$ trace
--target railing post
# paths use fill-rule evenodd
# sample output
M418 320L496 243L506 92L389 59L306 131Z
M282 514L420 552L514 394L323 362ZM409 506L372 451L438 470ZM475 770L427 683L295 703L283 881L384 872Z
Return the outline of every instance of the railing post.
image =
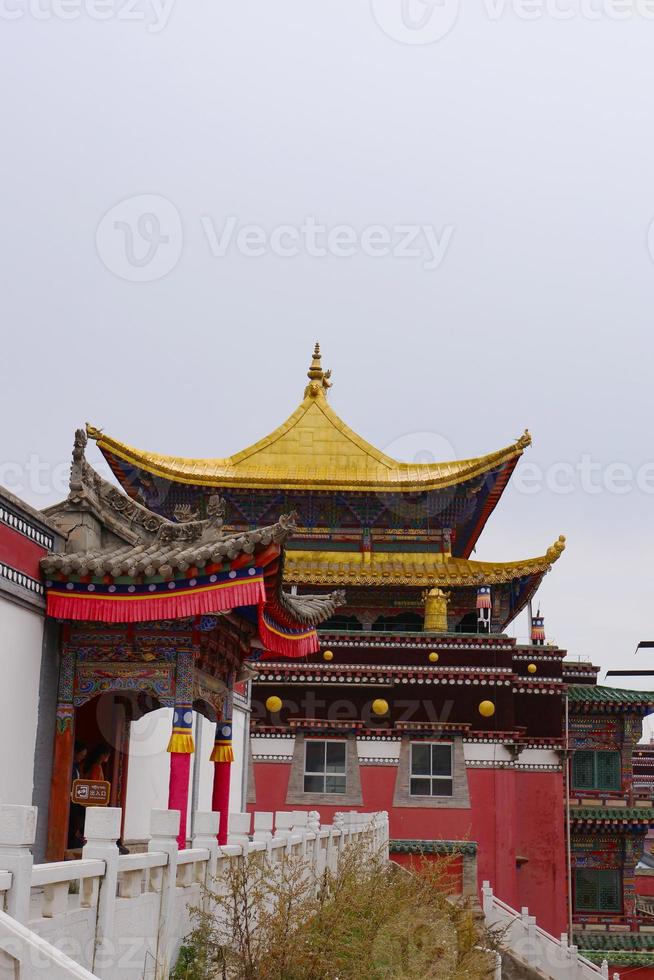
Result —
M482 887L482 906L484 914L488 916L492 910L493 904L493 891L488 880L484 880Z
M609 980L609 969L607 959L603 959L601 966L601 973L603 980Z
M148 844L148 852L164 852L169 860L163 871L161 886L161 898L157 933L156 956L158 972L167 975L172 965L169 961L172 948L172 939L174 931L174 918L178 855L178 844L177 840L180 824L180 813L176 810L158 810L151 811L151 838Z
M250 841L249 835L252 818L250 813L229 813L229 825L227 843L231 845L241 845L245 857L248 853Z
M219 829L220 812L210 811L206 812L196 811L194 818L194 824L193 847L209 849L210 855L206 870L205 885L210 888L216 876L218 853L219 846L217 840Z
M116 959L116 953L114 941L114 928L119 852L116 844L120 836L121 820L121 808L101 807L87 807L85 815L84 835L87 841L82 850L82 859L102 859L105 863L105 872L100 882L92 972L99 976L110 973Z
M34 842L36 827L37 807L3 804L0 807L0 870L12 872L12 883L6 898L8 914L25 925L29 919L31 875L33 860L31 849Z
M254 811L254 825L253 840L267 842L273 839L273 829L274 817L273 812L268 812Z

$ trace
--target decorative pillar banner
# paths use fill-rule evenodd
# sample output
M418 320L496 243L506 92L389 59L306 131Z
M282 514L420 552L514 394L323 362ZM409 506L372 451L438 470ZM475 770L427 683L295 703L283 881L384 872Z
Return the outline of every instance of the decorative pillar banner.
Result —
M186 828L189 790L191 754L195 751L194 741L192 733L193 717L192 701L193 693L193 675L194 653L189 651L178 651L177 656L175 699L172 733L169 742L167 751L171 753L168 808L180 811L180 827L177 840L180 848L186 848Z
M213 762L222 762L231 763L235 760L232 747L232 722L230 718L229 720L218 722L216 726L214 746L210 759Z
M490 633L491 623L491 590L489 586L482 586L477 589L477 596L476 603L478 628L479 632Z
M217 722L214 746L211 756L211 760L214 764L214 775L212 795L212 810L220 814L218 841L220 845L226 844L228 833L230 784L231 778L231 764L234 759L232 744L232 738L233 690L235 677L232 671L227 680L227 688L223 705L223 720Z
M542 617L539 610L536 616L532 617L531 626L531 642L535 645L544 645L545 639L544 617Z
M175 701L172 732L167 749L169 753L192 754L195 750L194 741L192 732L193 720L192 695L193 669L193 654L189 652L179 652L177 658Z

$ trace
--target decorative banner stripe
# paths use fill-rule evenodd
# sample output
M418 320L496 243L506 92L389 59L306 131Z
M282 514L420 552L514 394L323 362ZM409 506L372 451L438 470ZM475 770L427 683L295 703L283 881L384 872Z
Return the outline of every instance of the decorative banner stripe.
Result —
M260 605L265 597L263 577L260 573L246 578L157 594L116 594L64 592L52 587L47 592L47 615L54 618L117 623L171 619L212 613L241 606Z
M267 652L290 658L297 658L304 657L319 650L319 642L315 629L292 630L272 620L265 607L260 606L258 619L259 623L259 637L266 648Z

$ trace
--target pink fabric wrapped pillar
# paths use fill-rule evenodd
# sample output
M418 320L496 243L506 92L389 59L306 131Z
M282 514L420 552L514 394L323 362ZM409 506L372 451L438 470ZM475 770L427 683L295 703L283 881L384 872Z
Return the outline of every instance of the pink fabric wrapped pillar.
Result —
M186 847L186 831L188 804L191 753L170 752L170 774L168 804L168 809L180 810L180 828L177 840L179 848L182 849Z

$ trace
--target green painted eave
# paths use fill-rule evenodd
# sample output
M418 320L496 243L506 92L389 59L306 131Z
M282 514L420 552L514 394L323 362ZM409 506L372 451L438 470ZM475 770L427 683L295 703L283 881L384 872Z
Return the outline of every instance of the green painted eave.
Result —
M389 849L390 853L424 855L434 854L448 856L459 854L476 855L478 846L476 842L468 841L428 840L405 839L389 840Z
M573 820L611 820L647 823L654 823L654 807L598 807L570 806L570 815Z
M580 950L581 954L592 962L600 965L605 960L612 966L646 967L650 967L654 966L654 952L632 952L624 950L610 949L603 951Z
M637 691L594 685L568 685L567 694L571 704L628 704L648 706L654 706L654 692Z
M654 956L654 935L634 932L620 933L604 932L600 933L586 932L575 932L573 928L574 940L579 950L584 956L588 956L589 951L647 951L649 955Z

